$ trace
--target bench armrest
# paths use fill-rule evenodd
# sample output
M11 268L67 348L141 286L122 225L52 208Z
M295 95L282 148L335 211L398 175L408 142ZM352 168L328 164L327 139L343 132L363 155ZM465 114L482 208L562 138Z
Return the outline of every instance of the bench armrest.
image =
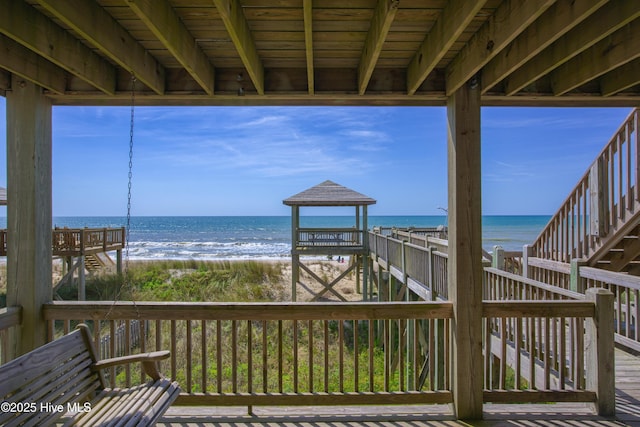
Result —
M159 371L157 362L169 358L170 352L166 350L158 351L151 352L106 359L98 361L92 365L92 369L96 371L102 369L125 364L141 362L144 372L154 380L158 380L162 377Z

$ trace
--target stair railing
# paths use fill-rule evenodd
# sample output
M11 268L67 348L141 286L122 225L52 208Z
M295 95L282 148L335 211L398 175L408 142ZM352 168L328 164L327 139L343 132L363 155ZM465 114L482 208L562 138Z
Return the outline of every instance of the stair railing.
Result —
M630 114L598 156L538 237L533 245L534 256L568 263L573 258L589 258L601 247L606 238L617 230L635 213L640 209L640 148L640 138L638 130L640 123L640 109L636 108Z

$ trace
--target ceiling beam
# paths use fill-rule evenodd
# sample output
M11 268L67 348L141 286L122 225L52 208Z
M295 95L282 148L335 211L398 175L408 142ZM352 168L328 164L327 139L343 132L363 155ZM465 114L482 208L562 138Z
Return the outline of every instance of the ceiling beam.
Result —
M129 6L155 36L190 74L208 95L214 95L215 69L197 44L194 38L177 15L167 0L126 0Z
M506 49L502 51L485 66L482 71L482 93L485 93L516 69L521 66L589 16L609 0L587 1L560 0L545 11L543 15L516 38Z
M58 94L64 94L66 85L66 78L64 70L6 36L0 34L0 67L35 84Z
M303 9L304 25L305 41L306 63L308 92L311 96L315 93L314 74L313 38L313 0L303 0Z
M0 33L4 34L52 63L87 82L98 89L110 95L115 94L116 82L116 72L113 66L44 15L22 1L8 0L0 0Z
M134 74L136 78L146 85L157 94L164 94L165 74L164 69L117 21L95 2L84 0L67 0L63 1L51 0L38 0L43 7L87 40L108 57L123 68Z
M8 89L10 89L11 83L11 74L1 69L0 70L0 94L1 96L5 96Z
M612 0L573 29L523 66L514 72L505 79L505 95L513 95L559 66L635 19L640 16L640 1Z
M608 97L616 94L636 85L640 84L640 59L636 59L606 74L600 78L600 85L602 96Z
M544 12L556 0L505 0L462 49L446 69L446 92L448 97L469 80L487 63L501 51Z
M258 55L257 50L250 29L238 0L213 0L226 28L247 71L259 95L264 95L264 70L262 62Z
M484 5L486 1L466 0L451 0L446 5L430 32L426 36L423 42L411 61L407 69L407 94L413 95L462 33Z
M376 64L390 28L396 14L400 0L378 0L370 26L361 56L358 71L358 91L360 95L364 94Z
M630 61L640 57L640 21L636 20L583 52L569 61L565 63L552 72L551 77L552 88L554 95L559 96L564 94Z

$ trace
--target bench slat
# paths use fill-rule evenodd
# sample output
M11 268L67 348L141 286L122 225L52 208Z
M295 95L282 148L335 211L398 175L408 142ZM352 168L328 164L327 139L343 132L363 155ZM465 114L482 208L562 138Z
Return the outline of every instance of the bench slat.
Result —
M64 426L78 425L85 426L103 425L108 426L149 425L157 421L179 395L180 391L178 384L167 379L161 379L153 383L132 387L128 389L107 389L101 392L92 402L91 412L80 413L66 422Z
M4 398L7 395L40 377L49 371L63 364L69 359L87 350L86 349L79 331L75 331L70 334L36 349L0 366L0 377L4 379L0 384L0 397Z
M85 375L92 362L89 358L77 358L70 361L72 369L68 370L70 366L62 365L57 369L52 371L46 376L38 380L31 383L28 387L24 387L10 397L10 401L18 402L30 400L31 401L38 401L45 395L56 389L63 382L67 382L70 378L74 378L83 370L85 370Z

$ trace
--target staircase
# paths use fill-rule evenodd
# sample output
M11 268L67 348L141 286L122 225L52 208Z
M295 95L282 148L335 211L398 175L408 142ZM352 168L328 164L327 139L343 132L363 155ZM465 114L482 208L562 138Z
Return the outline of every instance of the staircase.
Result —
M640 275L640 138L638 130L640 125L640 109L635 108L619 128L533 244L533 253L536 257L568 263L574 258L585 259L588 265L614 271Z
M85 256L85 269L90 273L101 272L103 269L115 266L115 263L109 256L106 252L101 253L89 254Z

